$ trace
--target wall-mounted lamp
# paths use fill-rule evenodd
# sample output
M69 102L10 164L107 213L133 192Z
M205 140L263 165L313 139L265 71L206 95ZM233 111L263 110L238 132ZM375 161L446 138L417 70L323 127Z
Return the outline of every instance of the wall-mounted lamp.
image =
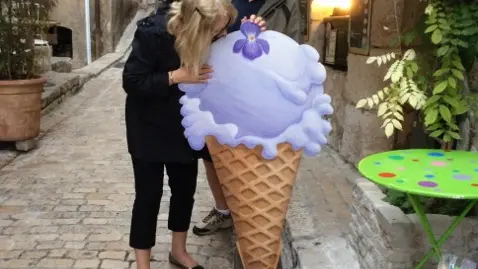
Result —
M319 21L323 20L323 18L331 16L334 12L334 9L349 10L351 6L351 0L314 0L312 1L311 12L311 19L314 21Z

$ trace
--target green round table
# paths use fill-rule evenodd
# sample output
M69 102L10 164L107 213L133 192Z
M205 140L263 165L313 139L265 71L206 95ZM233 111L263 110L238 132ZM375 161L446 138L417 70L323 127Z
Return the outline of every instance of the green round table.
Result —
M362 175L373 182L387 188L397 190L408 194L410 202L418 216L423 227L430 240L431 249L416 268L421 268L434 255L441 257L440 247L452 233L460 222L478 202L478 153L474 152L415 149L401 150L378 153L367 157L360 161L358 168ZM471 201L440 238L436 240L423 206L420 202L419 196L453 199L463 199Z

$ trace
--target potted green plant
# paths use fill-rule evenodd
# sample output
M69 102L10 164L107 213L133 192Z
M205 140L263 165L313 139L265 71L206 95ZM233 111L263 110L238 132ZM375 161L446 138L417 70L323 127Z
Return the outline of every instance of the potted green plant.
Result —
M49 12L57 0L0 0L0 141L23 141L38 137L40 129L41 96L46 79L34 73L35 43L35 37L41 34L45 29L48 19Z

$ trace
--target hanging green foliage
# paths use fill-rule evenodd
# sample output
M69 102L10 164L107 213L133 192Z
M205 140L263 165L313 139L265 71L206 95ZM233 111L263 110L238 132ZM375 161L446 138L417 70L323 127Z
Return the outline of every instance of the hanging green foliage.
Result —
M420 90L415 80L418 70L418 66L415 61L416 55L415 50L411 49L404 53L403 57L399 59L395 59L396 57L395 53L390 53L385 55L367 58L367 64L371 64L375 62L379 66L386 64L394 60L384 77L384 81L389 82L387 86L372 96L358 101L357 108L362 108L368 106L369 109L378 106L377 116L383 120L382 128L384 128L386 136L389 137L397 130L402 130L402 123L404 119L403 110L403 106L407 104L417 110L422 109L426 101L426 96L422 90Z
M404 53L402 58L395 60L394 53L368 58L367 63L375 63L379 65L392 63L384 79L390 84L373 96L360 100L357 104L357 108L372 108L378 105L378 115L383 121L383 126L386 136L390 137L397 129L401 131L401 121L403 121L403 111L406 105L422 113L427 131L431 137L437 138L444 146L455 140L461 139L458 117L476 108L476 98L467 93L463 92L467 71L478 55L478 1L460 0L435 0L429 2L425 12L425 21L424 36L430 39L433 48L418 52L410 48ZM402 44L409 45L411 40L417 36L416 30L402 36L399 31L398 19L397 22L397 30L399 34L399 47L402 52ZM430 50L434 59L424 66L418 57L429 58ZM405 40L404 36L410 37Z
M474 3L461 3L446 1L433 1L427 7L425 13L428 17L425 23L429 26L424 32L430 36L432 43L436 45L436 51L437 63L436 70L433 75L433 86L430 97L427 102L424 109L425 123L430 136L441 139L446 143L461 139L460 134L460 129L457 122L457 116L464 114L470 111L470 107L467 101L463 88L466 72L461 55L464 50L472 50L475 56L478 49L476 42L478 35L478 5Z

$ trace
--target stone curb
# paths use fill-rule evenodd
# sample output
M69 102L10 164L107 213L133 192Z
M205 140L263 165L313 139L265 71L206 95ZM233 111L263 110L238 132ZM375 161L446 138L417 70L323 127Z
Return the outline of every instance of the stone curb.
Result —
M124 58L130 50L136 27L136 22L141 19L149 15L154 10L154 6L147 9L139 9L135 16L125 30L116 48L115 52L105 54L90 64L82 68L74 70L70 73L66 73L48 72L45 76L52 80L55 86L50 86L46 85L45 90L42 96L42 118L52 111L57 107L67 98L79 92L85 83L98 76ZM0 170L10 163L21 154L19 151L0 151ZM36 139L40 139L46 132L42 132ZM58 79L58 84L54 83Z
M351 212L353 221L349 224L351 233L347 236L348 243L357 255L362 269L388 268L392 269L413 268L424 255L428 249L428 240L416 214L406 214L399 208L383 201L386 196L377 185L363 178L358 178L354 187ZM459 255L476 258L478 254L478 243L475 239L470 241L466 238L477 238L478 219L471 217L463 220L457 227L456 231L442 247L445 252L449 252ZM455 218L445 215L427 214L436 235L442 235ZM424 268L436 268L436 264L431 263L431 267Z
M296 181L287 216L286 223L286 228L283 234L283 250L281 263L283 269L314 269L318 268L325 269L345 268L350 269L358 269L358 264L356 256L347 244L347 239L345 235L333 239L333 242L328 242L329 238L323 238L327 232L321 223L324 221L322 216L318 213L316 209L318 205L310 201L309 194L307 190L307 186L300 182L307 179L307 171L300 170ZM327 151L329 155L335 162L334 167L340 170L345 176L347 181L351 181L351 177L356 179L359 174L353 166L347 163L332 149L329 146Z

